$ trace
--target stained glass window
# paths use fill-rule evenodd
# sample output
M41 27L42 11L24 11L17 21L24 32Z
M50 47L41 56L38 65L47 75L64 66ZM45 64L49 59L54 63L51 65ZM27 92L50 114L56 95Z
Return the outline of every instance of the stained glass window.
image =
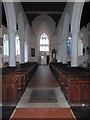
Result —
M48 37L46 33L43 33L40 38L40 51L49 51L49 41Z

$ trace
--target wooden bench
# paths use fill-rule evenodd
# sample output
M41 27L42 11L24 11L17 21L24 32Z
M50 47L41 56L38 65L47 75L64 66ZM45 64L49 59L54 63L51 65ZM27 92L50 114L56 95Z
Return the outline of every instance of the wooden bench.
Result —
M21 81L21 77L20 76L12 75L3 75L2 78L2 101L3 103L7 103L16 104L18 102L19 98L19 87L20 87L18 82Z
M68 67L65 63L65 65L54 63L55 64L51 63L50 64L50 68L53 73L55 76L60 87L69 103L72 104L70 103L75 104L90 104L90 101L89 103L90 99L90 70L78 67ZM85 96L83 99L83 95ZM79 92L78 90L79 88Z
M38 64L36 63L30 63L32 64L28 63L30 64L24 64L17 67L8 67L2 68L2 91L3 97L2 102L8 104L16 104L22 95L25 89L30 81L30 80L32 76L36 70L38 66Z
M89 77L85 78L79 78L81 77L77 78L68 78L68 83L67 98L68 101L71 105L71 103L76 104L85 104L90 105L90 77L88 78Z

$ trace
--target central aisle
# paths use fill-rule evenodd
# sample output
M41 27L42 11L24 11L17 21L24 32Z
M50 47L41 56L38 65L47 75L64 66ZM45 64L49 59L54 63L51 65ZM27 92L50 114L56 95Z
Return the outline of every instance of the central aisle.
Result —
M38 67L38 69L32 79L31 84L30 82L30 87L35 87L33 88L37 87L40 88L47 87L45 88L50 87L58 87L58 85L55 78L50 70L48 66L42 65Z
M22 97L17 105L15 110L12 115L11 118L29 118L29 119L32 118L59 118L57 119L66 118L71 118L75 119L75 117L73 113L62 92L59 86L58 85L56 80L49 68L48 66L42 66L44 65L40 66L39 66L30 83L26 89Z

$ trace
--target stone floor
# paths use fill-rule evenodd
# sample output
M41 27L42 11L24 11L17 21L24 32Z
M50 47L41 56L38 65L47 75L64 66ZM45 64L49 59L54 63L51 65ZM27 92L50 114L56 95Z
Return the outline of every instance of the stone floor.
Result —
M54 87L46 88L33 88L27 87L27 88L19 102L16 107L17 108L70 108L70 107L65 98L60 88L61 87L57 87L53 88ZM57 102L32 102L34 103L30 102L28 101L30 101L30 97L33 90L54 90L56 96Z
M51 103L49 102L53 103L57 102L57 100L54 90L42 89L43 90L39 89L35 89L37 90L32 90L31 95L29 102L32 103L43 103L41 102L46 103Z

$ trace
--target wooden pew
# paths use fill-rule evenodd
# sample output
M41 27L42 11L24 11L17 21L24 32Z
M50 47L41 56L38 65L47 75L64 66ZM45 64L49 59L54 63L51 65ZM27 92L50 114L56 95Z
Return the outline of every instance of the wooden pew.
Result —
M20 76L12 75L3 75L2 78L2 103L4 104L8 103L6 104L16 104L18 102L19 98L19 85L18 87L19 84L18 83L21 78Z
M67 98L67 99L70 104L74 103L72 104L85 104L90 105L90 77L84 78L79 78L81 77L77 78L68 78L68 83Z
M2 68L2 87L3 101L1 102L8 104L16 104L22 95L30 80L32 76L36 70L38 66L38 64L36 63L30 63L28 64L24 64L17 67L10 67Z
M89 103L90 99L90 70L78 67L69 67L66 65L63 66L62 64L59 64L59 67L58 64L54 63L56 64L51 63L50 66L50 68L53 73L57 79L57 81L61 88L65 96L69 103L80 104L84 104L82 103L89 104L90 104L90 101ZM77 86L78 84L81 86L80 89L80 95L76 95L78 94L78 91L75 92L75 88L77 82ZM83 95L82 95L84 92L85 98L82 98ZM75 81L75 85L74 87L74 83ZM78 86L76 87L79 88ZM73 82L73 86L72 84ZM76 102L75 100L76 98ZM77 102L78 101L80 102Z

